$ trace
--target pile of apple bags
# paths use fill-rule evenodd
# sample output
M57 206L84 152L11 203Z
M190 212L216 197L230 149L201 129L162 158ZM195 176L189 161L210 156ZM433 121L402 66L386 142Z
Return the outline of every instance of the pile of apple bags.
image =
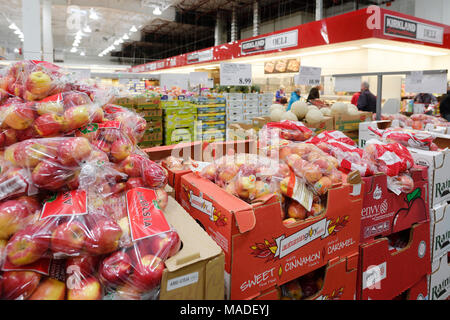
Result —
M63 70L49 63L25 61L12 65L0 80L1 101L0 106L0 146L3 150L0 160L0 299L152 299L157 298L165 260L180 249L180 240L177 233L164 219L163 211L167 203L167 195L163 189L167 182L166 171L147 157L136 145L146 128L146 120L129 110L118 106L93 103L96 94L106 96L94 87L84 86L67 81ZM139 215L126 215L132 206L135 212L160 220L159 228L147 228L147 217L135 222Z

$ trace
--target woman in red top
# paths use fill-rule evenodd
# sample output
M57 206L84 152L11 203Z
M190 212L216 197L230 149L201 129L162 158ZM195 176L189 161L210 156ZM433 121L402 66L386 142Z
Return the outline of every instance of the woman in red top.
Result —
M357 92L352 96L351 103L352 104L354 105L357 106L358 99L361 93L362 92Z

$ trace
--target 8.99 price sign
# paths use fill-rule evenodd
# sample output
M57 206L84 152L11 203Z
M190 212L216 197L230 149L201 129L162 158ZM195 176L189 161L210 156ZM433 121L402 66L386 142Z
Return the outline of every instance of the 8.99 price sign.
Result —
M220 85L225 86L252 86L252 71L251 64L226 63L220 63Z

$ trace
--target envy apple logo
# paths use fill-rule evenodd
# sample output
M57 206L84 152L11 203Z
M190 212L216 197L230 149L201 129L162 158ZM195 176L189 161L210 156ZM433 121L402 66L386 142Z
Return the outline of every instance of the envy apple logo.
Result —
M381 187L377 184L373 193L373 199L377 200L381 199L382 195L382 191Z

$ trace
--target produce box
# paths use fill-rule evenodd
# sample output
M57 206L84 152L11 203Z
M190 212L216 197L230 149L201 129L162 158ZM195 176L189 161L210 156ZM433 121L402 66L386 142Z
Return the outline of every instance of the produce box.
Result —
M225 96L225 98L228 104L228 101L243 100L243 94L241 93L226 93Z
M210 114L197 114L197 121L206 121L204 122L213 121L221 121L225 122L226 120L226 114L224 113L212 113Z
M166 219L177 231L182 242L182 247L180 251L172 257L165 261L166 268L164 271L161 283L160 300L220 300L224 299L224 255L221 249L208 235L172 197L169 197L167 206L164 211Z
M229 123L227 127L226 134L226 138L228 141L235 140L257 139L257 134L253 127L253 125L240 122L238 123Z
M162 99L158 96L154 96L138 95L135 100L135 104L138 106L151 107L156 107L160 108L161 100Z
M224 121L200 121L196 123L196 129L199 130L201 129L204 132L208 130L224 130L226 129L226 125Z
M174 129L186 127L194 127L196 118L194 114L190 116L185 116L165 118L164 120L164 124L166 131L170 129Z
M359 115L337 114L333 116L334 118L334 129L337 130L344 132L352 131L356 131L359 130L359 124L360 122L371 121L372 117L372 113L371 112L367 112L359 111Z
M135 108L134 107L136 103L136 100L134 96L126 96L122 97L116 97L113 101L112 103L118 105L125 107L131 108Z
M208 105L196 106L197 110L197 114L203 114L201 115L209 114L224 113L226 112L226 108L224 104L219 104L215 105Z
M323 131L335 130L334 129L334 121L333 117L324 116L324 120L319 123L315 124L312 124L304 122L304 123L307 127L311 129L317 134L318 134Z
M379 136L369 129L369 127L371 127L375 129L377 128L381 130L388 129L391 125L392 121L388 120L379 120L381 121L376 121L360 122L359 124L358 141L358 145L360 148L364 148L366 144L366 142L370 140L370 139L374 139L379 140Z
M151 107L141 106L135 106L134 109L136 112L145 118L148 117L162 117L163 113L163 110L159 107L154 107L156 106Z
M450 298L450 253L442 255L439 259L432 261L431 272L429 282L429 290L430 300L445 300Z
M431 231L431 260L433 261L440 258L444 254L450 251L450 204L445 203L431 209L431 217L430 221Z
M159 146L163 144L163 141L161 140L143 140L137 145L142 148L146 148Z
M365 184L365 193L363 197L363 202L361 214L361 219L360 242L364 243L371 240L380 235L385 236L402 230L409 229L412 225L416 223L429 221L429 204L428 189L427 168L418 166L411 169L411 176L414 182L414 188L412 192L408 194L402 193L398 195L388 189L386 174L380 173L370 177L361 177Z
M192 127L183 127L179 128L166 128L165 132L164 133L164 140L165 144L172 144L182 142L189 142L194 141L194 128Z
M424 276L430 273L431 269L430 256L430 226L429 222L415 224L408 230L403 231L403 234L410 235L406 246L400 249L391 246L388 237L383 237L360 245L360 268L358 273L357 292L358 299L363 300L390 300L396 297L419 281Z
M174 107L182 107L191 106L191 104L189 101L179 100L161 100L161 107L164 109Z
M358 254L357 252L341 259L337 258L329 261L324 268L325 268L322 286L317 293L305 299L306 300L355 300L356 292L356 284L358 268ZM255 300L284 300L283 293L284 289L277 287L277 288L270 290L255 298ZM299 288L298 290L290 290L285 293L301 296L303 291Z
M428 294L428 275L425 275L415 284L407 290L392 300L427 300L429 299Z
M243 94L243 99L247 101L258 101L259 99L259 94L257 93L245 93L247 94Z
M288 227L282 223L282 209L279 199L273 194L259 198L257 203L250 204L232 195L210 181L192 173L181 176L181 205L198 221L225 252L226 290L227 298L236 299L252 299L274 286L279 286L325 265L331 260L339 257L343 258L357 251L359 240L360 216L362 205L362 195L363 185L354 186L347 184L329 190L327 204L333 204L327 207L324 213L316 217L295 223ZM355 195L350 194L355 190Z
M244 108L254 108L256 111L258 108L259 104L258 100L251 100L249 101L245 101L244 106Z
M207 130L205 130L200 133L197 133L196 136L196 140L204 141L208 141L209 142L212 140L225 140L225 130L211 129Z
M255 131L259 131L264 125L271 121L270 117L266 116L260 116L252 119L252 124L253 128Z

